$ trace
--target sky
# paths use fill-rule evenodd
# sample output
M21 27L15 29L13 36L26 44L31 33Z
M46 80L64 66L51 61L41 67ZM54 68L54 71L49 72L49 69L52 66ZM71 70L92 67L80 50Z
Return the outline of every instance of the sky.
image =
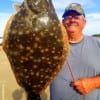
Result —
M55 10L60 21L62 19L62 15L64 11L66 6L69 6L67 5L74 2L76 3L80 3L83 7L86 15L86 19L87 23L86 26L83 31L84 34L87 35L100 34L100 5L99 7L100 0L52 0ZM11 15L15 14L16 12L15 7L14 9L14 4L20 4L24 1L22 0L0 0L0 37L4 36L3 35L4 30L6 23Z

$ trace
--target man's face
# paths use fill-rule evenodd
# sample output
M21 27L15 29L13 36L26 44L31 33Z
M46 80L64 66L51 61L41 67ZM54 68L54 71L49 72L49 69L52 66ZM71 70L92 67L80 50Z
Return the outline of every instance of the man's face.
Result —
M83 15L79 15L76 13L73 12L71 13L63 19L63 23L68 33L79 32L79 33L82 32L83 29L86 23L86 21Z

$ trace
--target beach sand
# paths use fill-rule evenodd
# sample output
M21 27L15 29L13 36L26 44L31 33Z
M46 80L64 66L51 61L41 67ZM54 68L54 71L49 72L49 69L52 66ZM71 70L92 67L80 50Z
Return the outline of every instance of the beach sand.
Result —
M8 60L7 57L2 48L2 46L0 46L0 100L26 100L26 96L27 98L25 91L18 85L16 81L13 73ZM49 100L49 95L50 97L49 92L49 86L43 93L41 96L42 100Z

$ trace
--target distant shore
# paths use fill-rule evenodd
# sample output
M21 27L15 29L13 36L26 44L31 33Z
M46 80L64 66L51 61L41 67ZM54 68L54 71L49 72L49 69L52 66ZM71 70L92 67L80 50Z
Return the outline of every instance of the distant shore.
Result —
M2 44L2 40L3 40L1 36L0 38L0 46Z

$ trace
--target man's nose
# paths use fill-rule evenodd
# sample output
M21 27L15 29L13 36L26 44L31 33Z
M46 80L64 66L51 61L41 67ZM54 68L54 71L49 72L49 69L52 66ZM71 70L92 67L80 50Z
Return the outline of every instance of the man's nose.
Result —
M69 20L74 21L77 19L74 17L75 16L71 17L71 19Z

